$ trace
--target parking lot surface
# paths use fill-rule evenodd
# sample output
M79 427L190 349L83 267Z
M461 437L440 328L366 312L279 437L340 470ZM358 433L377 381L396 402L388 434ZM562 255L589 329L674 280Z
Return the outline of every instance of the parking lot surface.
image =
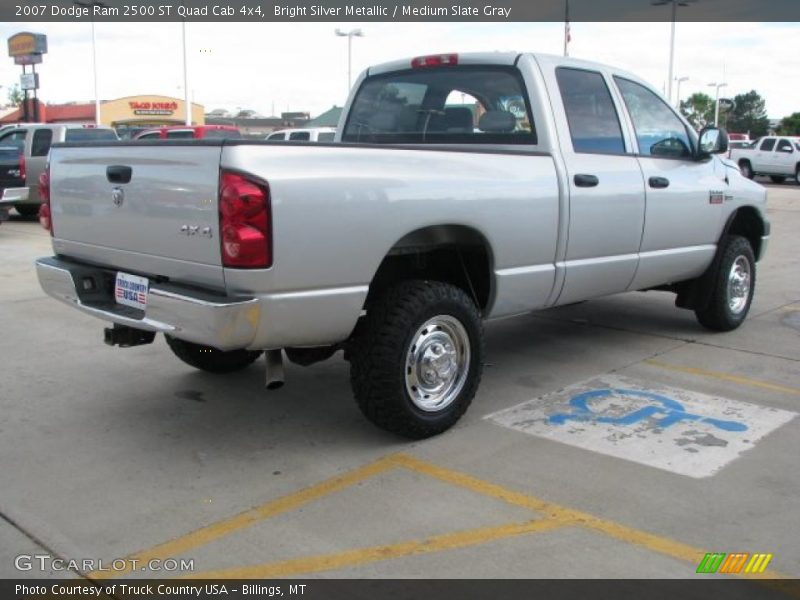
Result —
M287 364L287 386L277 391L264 390L262 362L237 375L217 376L192 370L172 356L162 338L149 346L115 350L102 344L102 323L45 297L37 284L32 259L51 254L49 235L34 222L16 218L0 226L0 334L4 372L0 384L0 577L65 576L50 569L16 570L16 556L41 553L68 559L189 559L194 566L179 573L88 568L81 573L95 580L118 576L345 577L613 577L692 578L705 553L771 553L764 577L800 577L800 469L800 276L800 188L790 184L770 186L771 241L766 259L758 266L756 294L748 320L739 330L725 334L708 333L666 293L630 293L488 324L485 377L471 410L452 431L431 440L411 443L380 431L361 417L350 394L348 366L340 357L306 368Z

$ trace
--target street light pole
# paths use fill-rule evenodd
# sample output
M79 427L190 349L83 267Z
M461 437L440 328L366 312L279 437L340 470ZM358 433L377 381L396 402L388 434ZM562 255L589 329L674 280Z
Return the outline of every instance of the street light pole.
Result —
M185 126L192 126L192 107L190 101L190 91L188 85L187 53L186 38L186 21L182 20L182 38L183 60L184 97L185 103Z
M348 37L348 61L347 76L348 82L347 89L348 95L352 84L352 37L363 37L363 33L361 29L354 29L346 32L337 28L335 31L335 35L341 37Z
M675 78L677 84L676 95L676 106L679 110L680 108L681 97L680 93L681 83L690 79L688 76L683 76L685 77Z
M716 88L715 102L715 106L714 123L715 127L718 126L719 118L719 92L720 88L727 86L727 83L709 83L708 86Z
M677 16L677 8L689 6L689 4L698 0L651 0L651 5L656 6L663 6L669 4L671 7L671 27L670 42L669 61L667 85L667 99L672 104L672 88L674 64L675 40L675 32Z
M94 7L106 7L105 3L95 0L74 0L73 4L77 6L89 8L92 12L91 26L92 38L93 75L94 92L95 102L95 125L100 126L100 105L98 89L97 59L96 54L96 39L94 13Z

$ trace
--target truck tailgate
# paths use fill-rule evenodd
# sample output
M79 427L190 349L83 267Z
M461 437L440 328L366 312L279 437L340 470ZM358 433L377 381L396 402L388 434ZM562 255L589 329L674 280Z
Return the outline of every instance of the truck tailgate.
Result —
M101 146L55 147L50 156L51 198L55 249L60 254L123 270L224 289L218 233L217 195L221 146L217 145L121 144Z

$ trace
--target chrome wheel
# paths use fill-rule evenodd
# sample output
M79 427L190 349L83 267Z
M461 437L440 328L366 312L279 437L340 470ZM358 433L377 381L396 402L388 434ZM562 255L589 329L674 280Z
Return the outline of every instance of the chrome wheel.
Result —
M454 317L446 315L438 315L426 321L413 336L407 353L405 379L406 390L415 406L424 411L429 412L439 411L451 404L462 390L467 379L471 356L469 336L463 325Z
M751 268L749 260L744 255L739 255L733 262L728 277L728 284L727 288L728 304L730 311L735 315L740 314L747 306L751 290Z

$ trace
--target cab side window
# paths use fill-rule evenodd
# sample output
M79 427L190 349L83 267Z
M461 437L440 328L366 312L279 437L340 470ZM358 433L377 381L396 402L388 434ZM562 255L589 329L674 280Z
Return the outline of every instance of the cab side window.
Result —
M768 138L763 141L759 149L762 151L771 151L774 149L776 141L775 138Z
M46 156L48 154L52 141L53 132L49 129L36 129L33 134L31 149L31 156L36 157Z
M692 154L692 144L684 123L662 99L642 85L620 77L614 77L615 81L620 91L633 123L638 143L639 155L670 158L690 158Z
M13 147L17 148L21 152L23 152L24 148L26 134L26 130L17 130L6 134L0 138L0 146Z
M608 88L601 73L593 71L561 67L555 71L570 131L574 151L580 153L623 154L625 150L619 119Z

